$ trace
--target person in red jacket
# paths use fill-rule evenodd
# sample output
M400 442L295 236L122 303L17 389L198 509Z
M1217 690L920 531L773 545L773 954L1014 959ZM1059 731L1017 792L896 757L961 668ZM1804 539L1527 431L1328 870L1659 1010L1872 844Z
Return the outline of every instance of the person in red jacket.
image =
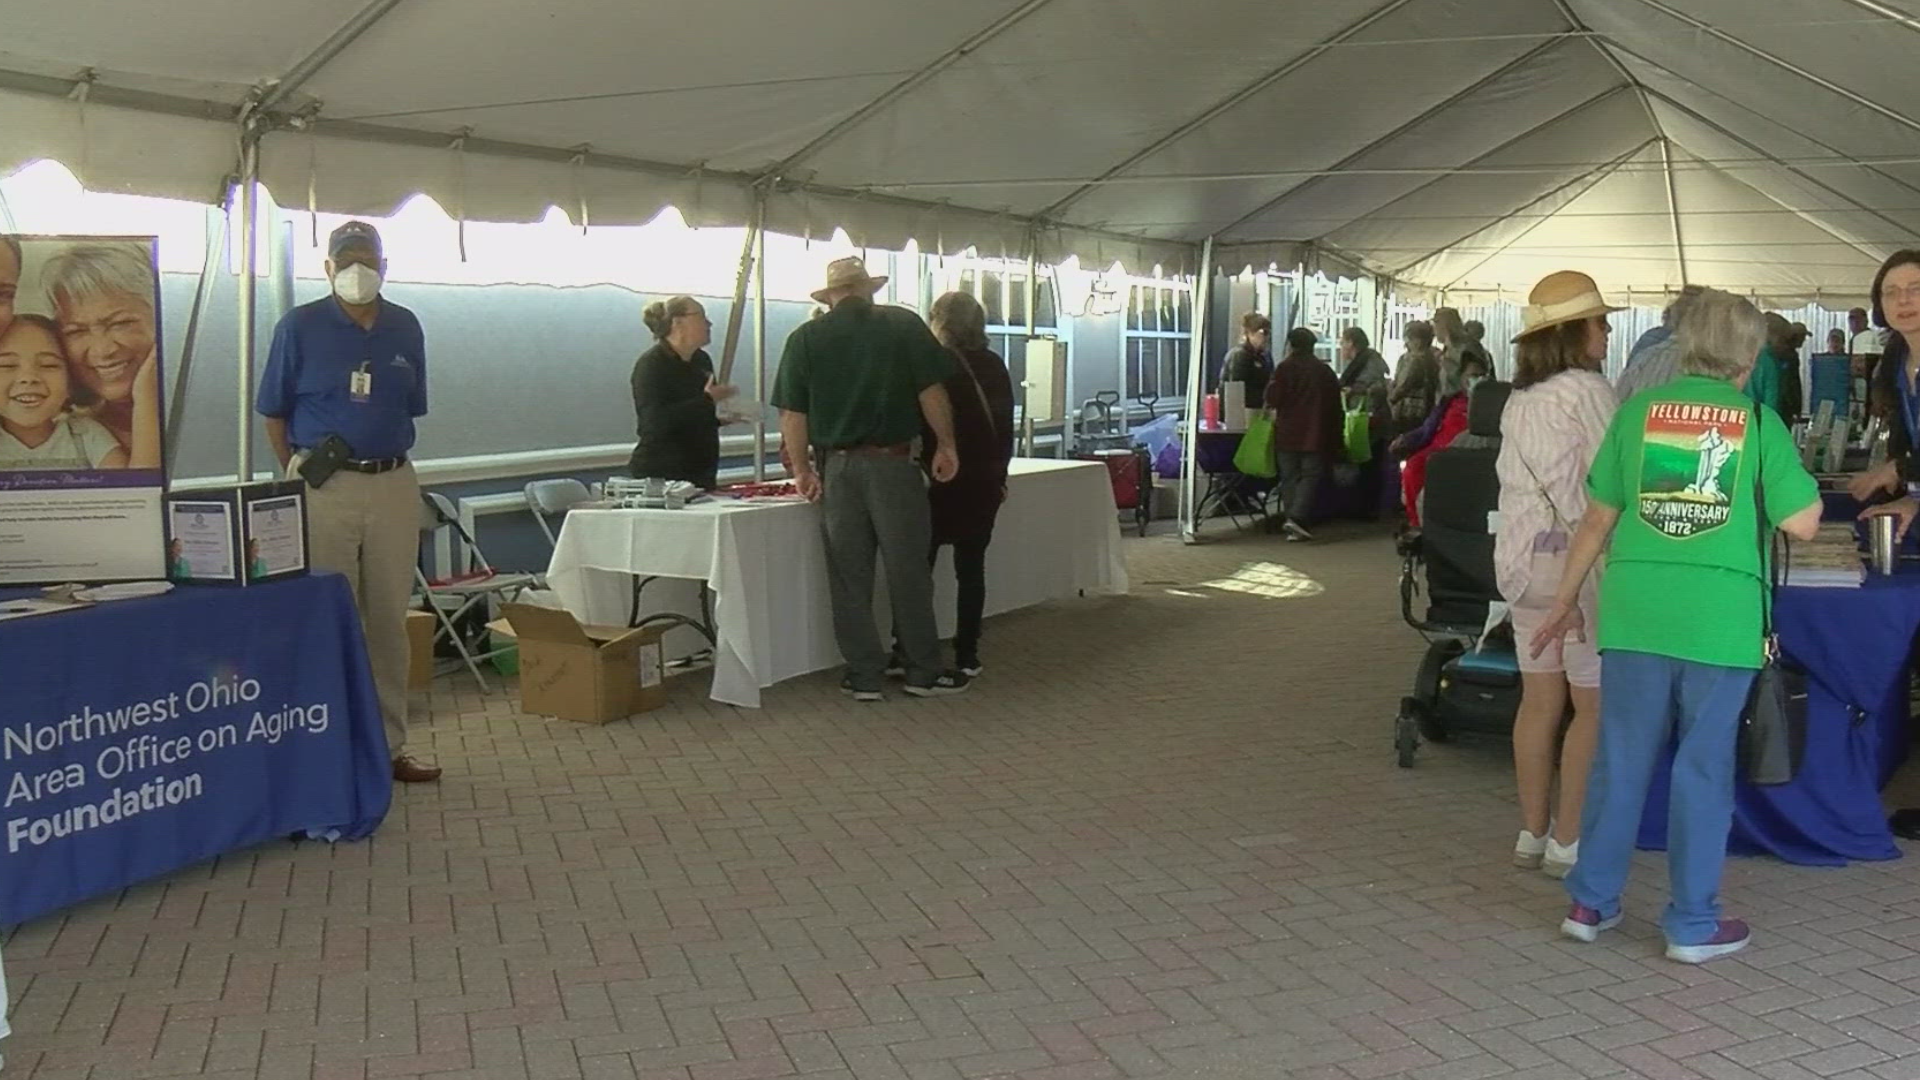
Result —
M1390 449L1393 456L1405 458L1401 476L1403 497L1409 528L1420 528L1418 502L1425 484L1427 462L1433 453L1448 446L1467 429L1469 421L1469 402L1472 388L1488 374L1484 361L1474 354L1467 354L1461 361L1463 388L1443 400L1420 428L1401 436Z
M1332 367L1316 355L1317 336L1308 328L1291 329L1287 337L1288 354L1275 369L1263 400L1273 419L1273 439L1285 520L1283 526L1289 541L1312 540L1309 526L1316 489L1330 462L1343 453L1344 431L1342 392Z

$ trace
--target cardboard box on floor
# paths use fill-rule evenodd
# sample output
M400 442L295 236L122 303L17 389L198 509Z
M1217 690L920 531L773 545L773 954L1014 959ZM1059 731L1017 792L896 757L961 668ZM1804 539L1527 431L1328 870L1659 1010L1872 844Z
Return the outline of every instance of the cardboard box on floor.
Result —
M437 623L432 613L421 611L408 611L406 619L406 627L410 655L408 690L423 690L429 688L435 673L435 659L433 653L433 640Z
M566 611L510 602L502 608L503 618L489 626L517 638L520 668L519 682L523 712L588 723L607 723L660 707L666 700L662 632L659 628L587 627Z

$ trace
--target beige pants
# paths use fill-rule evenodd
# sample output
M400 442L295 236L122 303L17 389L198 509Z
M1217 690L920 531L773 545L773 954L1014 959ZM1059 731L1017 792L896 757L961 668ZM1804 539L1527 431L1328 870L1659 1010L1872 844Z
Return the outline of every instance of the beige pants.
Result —
M412 464L375 476L343 470L332 475L322 487L307 490L312 569L346 575L360 616L391 755L401 756L406 742L410 650L405 625L419 554L421 507L418 483Z

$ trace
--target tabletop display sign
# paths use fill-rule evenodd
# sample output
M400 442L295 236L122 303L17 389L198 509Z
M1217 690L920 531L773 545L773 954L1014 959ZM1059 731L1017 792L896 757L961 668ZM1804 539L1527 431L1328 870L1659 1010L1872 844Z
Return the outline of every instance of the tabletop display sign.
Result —
M177 490L168 495L166 563L171 580L200 584L244 585L305 575L309 567L305 490L300 481L273 481L237 487Z
M156 240L152 237L0 236L0 299L13 298L0 306L0 586L159 579L167 575L163 555L165 470L162 452L163 342Z

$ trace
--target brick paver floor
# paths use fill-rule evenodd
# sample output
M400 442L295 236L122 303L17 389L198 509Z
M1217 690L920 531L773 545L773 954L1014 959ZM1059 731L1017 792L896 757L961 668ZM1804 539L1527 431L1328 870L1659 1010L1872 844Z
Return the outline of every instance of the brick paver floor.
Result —
M437 683L419 738L449 771L443 785L405 790L376 840L341 847L266 845L22 928L4 946L16 1002L7 1076L43 1080L361 1080L415 1076L446 1080L901 1080L1329 1077L1341 1080L1599 1077L1899 1080L1920 1077L1920 872L1909 862L1815 871L1764 861L1736 861L1725 878L1730 905L1760 928L1747 955L1697 970L1659 958L1660 862L1642 857L1622 930L1586 948L1554 936L1563 901L1555 882L1506 866L1515 820L1502 749L1429 747L1412 771L1393 766L1389 721L1421 650L1397 617L1391 544L1375 532L1304 547L1254 535L1189 549L1168 538L1129 541L1135 595L1054 605L992 622L986 679L964 699L853 707L824 675L777 688L761 713L719 708L688 684L665 712L600 728L522 717L506 694L483 697L452 676Z

